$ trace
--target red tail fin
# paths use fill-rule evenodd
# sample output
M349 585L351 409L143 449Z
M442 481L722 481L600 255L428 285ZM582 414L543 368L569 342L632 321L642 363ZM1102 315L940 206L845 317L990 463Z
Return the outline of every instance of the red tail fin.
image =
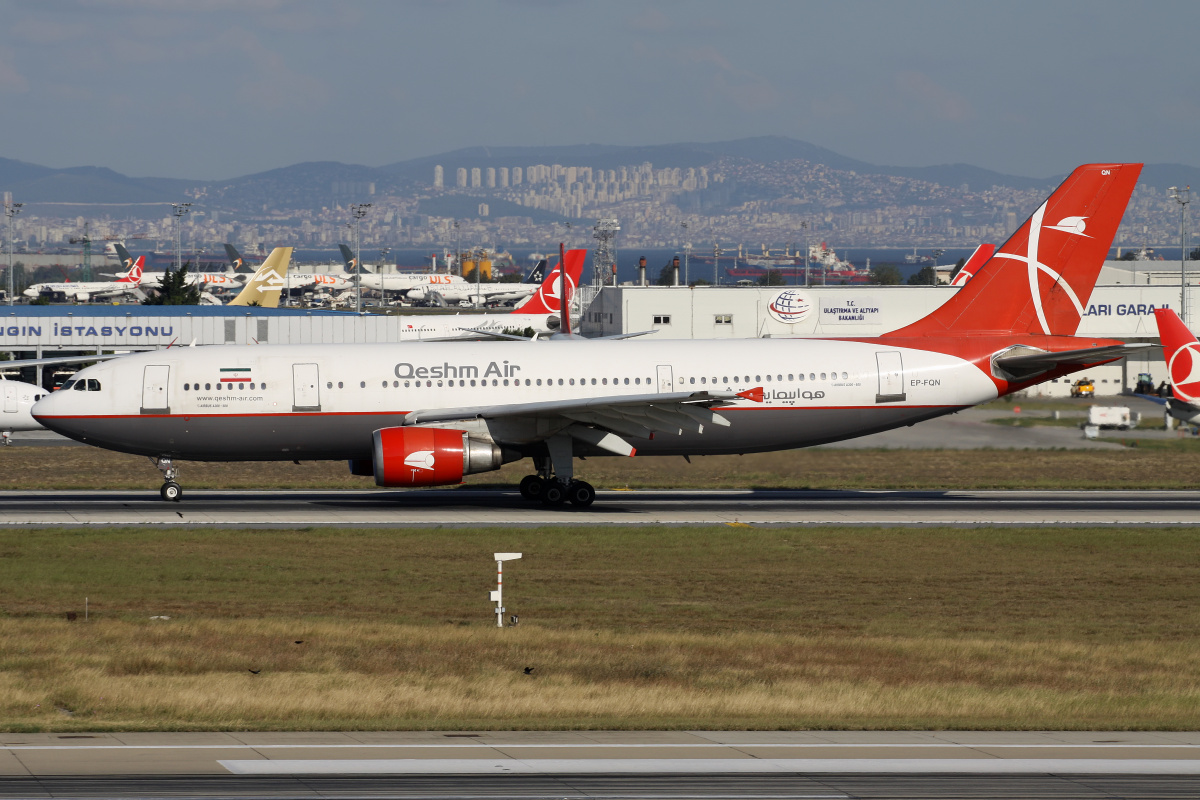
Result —
M140 284L143 272L145 256L140 256L131 262L127 263L128 271L116 281L119 283L125 283Z
M559 278L562 263L555 265L544 278L537 291L514 309L513 313L527 314L550 313L559 313L561 309ZM587 250L572 250L565 253L566 277L571 290L578 286L582 273Z
M930 315L887 336L907 337L1021 333L1052 335L1074 335L1141 170L1141 164L1095 164L1078 167L957 294Z
M992 256L996 250L995 244L980 244L959 270L951 282L951 286L962 286L966 284Z
M1193 404L1200 399L1200 343L1174 311L1168 308L1155 309L1155 316L1174 395L1180 399Z

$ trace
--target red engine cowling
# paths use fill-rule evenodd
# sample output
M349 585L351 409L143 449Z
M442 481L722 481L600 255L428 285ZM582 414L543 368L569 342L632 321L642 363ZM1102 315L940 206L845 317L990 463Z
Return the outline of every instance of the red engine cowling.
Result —
M463 475L498 469L502 465L501 450L493 443L472 439L463 430L420 427L396 427L377 430L373 435L373 468L377 485L386 487L447 485L460 483Z

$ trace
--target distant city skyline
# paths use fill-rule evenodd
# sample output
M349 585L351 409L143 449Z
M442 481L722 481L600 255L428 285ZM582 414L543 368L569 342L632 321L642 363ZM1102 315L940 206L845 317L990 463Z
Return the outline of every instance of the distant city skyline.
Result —
M1043 178L1095 159L1197 164L1193 133L1200 119L1190 59L1200 6L1193 2L1126 3L1118 0L970 3L937 0L816 2L685 0L574 2L539 0L326 3L307 0L67 0L34 4L0 0L0 96L6 120L0 156L53 167L95 165L130 175L220 180L313 160L376 166L472 146L605 144L634 145L778 135L798 138L877 165L920 166L962 162L1013 175ZM502 188L504 172L482 169L477 186ZM445 187L456 186L456 173L446 164Z

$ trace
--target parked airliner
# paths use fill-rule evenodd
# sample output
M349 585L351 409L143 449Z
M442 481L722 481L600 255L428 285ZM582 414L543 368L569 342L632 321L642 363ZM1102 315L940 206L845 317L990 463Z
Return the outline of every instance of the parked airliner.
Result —
M49 392L39 386L0 377L0 395L2 395L2 404L0 412L0 438L5 446L11 444L11 434L15 431L41 430L43 426L32 417L31 410L34 404Z
M927 317L894 332L874 338L630 341L553 338L546 342L499 342L185 347L127 356L80 370L74 384L39 401L32 414L47 427L84 443L151 457L164 474L163 498L180 498L174 459L225 461L347 459L354 474L373 475L377 485L393 487L445 485L529 457L536 470L521 482L522 495L547 503L588 506L596 494L586 482L573 480L573 457L726 454L795 448L852 438L945 415L1133 352L1137 345L1074 335L1141 168L1141 164L1089 164L1076 169L963 288Z
M90 281L46 283L33 284L24 290L23 294L28 297L37 298L44 295L49 297L60 298L70 301L86 302L91 300L110 299L136 293L143 279L144 255L133 260L126 252L122 257L122 263L126 270L114 281Z

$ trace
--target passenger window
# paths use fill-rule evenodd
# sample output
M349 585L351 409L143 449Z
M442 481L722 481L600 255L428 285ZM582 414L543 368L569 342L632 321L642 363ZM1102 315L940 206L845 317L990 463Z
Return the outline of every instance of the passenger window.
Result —
M602 381L603 385L607 385L608 384L608 380L607 378L603 378ZM593 378L593 383L595 383L595 381Z
M641 381L640 376L639 378L635 378L635 384L640 385L641 383Z
M365 388L365 381L360 381L360 388Z
M771 382L772 379L770 375L767 375L766 378L767 382Z
M387 388L388 384L389 383L385 380L383 381L382 382L382 388Z
M702 384L706 384L706 379L705 377L701 377L700 382Z
M541 386L542 384L542 379L537 379L536 384L537 386Z
M399 381L395 379L392 383L393 388L398 388L399 386Z
M339 381L337 385L337 388L341 389L344 388L343 383L342 381Z
M841 377L844 380L848 379L848 373L844 372L843 372Z
M826 380L826 373L821 373L820 376L821 380Z
M727 383L729 382L727 377L723 377L722 379L722 383Z
M504 386L508 386L509 385L509 381L508 379L504 379L503 384Z
M816 377L815 373L809 373L809 380L811 381L815 381Z
M558 381L558 385L561 386L563 385L563 379L559 378Z
M210 391L211 389L211 385L208 383L206 383L205 386L205 391Z
M592 379L591 377L591 385L597 385L597 379L593 377Z
M470 386L474 387L476 386L476 382L475 380L471 380Z
M189 383L185 383L183 389L184 387L184 391L190 391L190 385Z
M805 375L801 372L798 376L798 381L800 382L804 382L805 380Z
M327 382L327 387L328 389L332 389L333 385L332 382Z
M575 386L575 379L571 378L573 379L569 379L569 384L573 386L574 384ZM560 385L561 383L561 378L560 380Z
M410 382L406 380L404 383L404 388L410 388Z

